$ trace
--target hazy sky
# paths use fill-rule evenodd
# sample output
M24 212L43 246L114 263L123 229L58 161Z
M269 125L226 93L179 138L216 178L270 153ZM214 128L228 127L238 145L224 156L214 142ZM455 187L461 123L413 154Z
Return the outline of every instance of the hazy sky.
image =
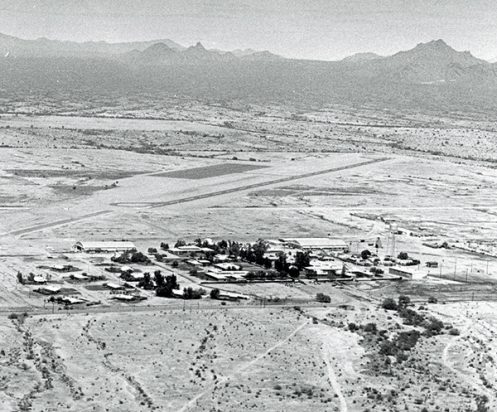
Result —
M441 38L458 50L470 50L479 58L497 58L497 2L493 0L0 0L0 32L25 38L44 37L67 40L104 40L112 42L169 38L187 46L201 40L205 47L227 49L244 48L265 49L290 57L325 59L337 59L356 52L372 51L382 54L390 54L402 49L410 48L421 42Z

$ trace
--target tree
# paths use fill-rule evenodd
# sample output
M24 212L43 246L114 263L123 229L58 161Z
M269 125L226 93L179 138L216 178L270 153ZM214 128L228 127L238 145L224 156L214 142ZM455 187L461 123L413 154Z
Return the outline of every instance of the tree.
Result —
M288 272L289 276L293 279L295 280L296 279L299 277L300 273L299 269L295 266L294 267L293 265L289 267Z
M133 252L131 255L130 261L133 263L150 263L150 259L145 255L141 252Z
M261 241L257 241L251 248L255 256L254 261L263 263L264 255L266 253L267 249L266 245Z
M267 269L273 268L272 267L272 261L268 258L264 258L263 262L263 266Z
M216 288L217 289L212 289L210 293L210 298L213 299L219 299L220 295L220 290Z
M228 245L227 241L223 239L224 240L219 241L217 244L218 248L224 250L228 247Z
M153 284L152 282L150 273L146 272L144 275L143 279L138 283L138 287L141 287L145 289L151 289L153 288Z
M247 280L251 280L255 279L255 273L251 271L249 271L245 277Z
M157 249L155 248L148 248L148 253L151 254L155 254L157 253Z
M239 256L241 247L240 248L240 244L237 242L230 242L229 249L228 251L230 255Z
M361 258L364 260L368 259L371 255L371 252L368 250L366 249L361 252Z
M157 287L157 288L161 287L165 284L165 280L163 275L162 275L160 270L156 270L154 273L154 280Z
M162 242L161 241L160 248L164 250L169 250L169 244Z
M176 276L174 275L168 275L170 276L166 276L165 281L162 285L157 287L156 291L156 295L160 297L171 297L173 294L173 290L178 289L179 289L179 285L178 285Z
M24 281L22 273L20 271L18 272L17 273L17 279L19 283L24 284Z
M286 254L282 252L282 253L279 254L278 258L279 259L275 261L275 268L278 272L283 273L288 273L289 266L287 262Z
M180 239L178 240L176 241L178 242L176 242L174 247L176 248L178 247L185 246L186 244L186 242L184 240Z
M301 270L310 265L310 257L308 252L297 252L295 258L295 264L299 270Z
M409 259L409 256L407 252L400 252L397 257L397 258L401 260L405 260Z

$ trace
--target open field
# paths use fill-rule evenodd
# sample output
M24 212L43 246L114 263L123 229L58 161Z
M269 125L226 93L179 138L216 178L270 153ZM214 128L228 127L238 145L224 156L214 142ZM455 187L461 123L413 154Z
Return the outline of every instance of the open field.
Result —
M303 310L269 308L265 310L177 310L133 313L49 315L18 320L2 320L2 329L8 332L9 340L3 340L2 383L7 389L0 399L2 410L48 410L52 408L95 411L170 410L285 410L305 406L306 410L361 411L374 407L417 411L422 405L435 410L461 411L475 408L482 396L488 396L493 406L493 364L488 361L496 349L491 339L495 325L493 313L495 304L478 303L468 304L435 305L428 310L448 324L460 328L462 334L455 336L445 335L422 337L405 362L388 366L378 363L375 333L349 330L348 324L374 324L389 335L396 333L396 317L385 311L376 311L366 303L355 301L348 309L326 308ZM318 318L317 323L311 322L311 317Z

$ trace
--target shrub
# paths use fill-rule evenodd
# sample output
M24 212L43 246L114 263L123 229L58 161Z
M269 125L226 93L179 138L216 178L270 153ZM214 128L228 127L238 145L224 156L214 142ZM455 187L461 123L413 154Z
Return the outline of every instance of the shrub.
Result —
M316 296L316 300L317 302L326 303L330 303L331 301L331 297L328 295L322 293L318 293Z
M383 300L382 305L381 305L383 309L390 310L397 310L398 308L397 304L394 299L390 298L387 298Z
M440 334L444 326L443 322L438 319L434 317L431 317L425 322L423 326L424 326L426 330L426 334L429 336L437 335Z
M363 328L365 332L374 333L378 332L377 331L377 325L374 323L367 323Z
M457 336L461 334L460 333L459 329L455 328L451 328L449 331L449 334L453 336Z
M401 307L405 308L406 307L410 304L410 300L409 296L404 295L400 295L398 299L398 306Z
M404 324L409 325L418 326L422 325L425 321L425 317L414 310L407 308L406 308L399 311L399 316L404 319Z
M436 297L432 296L431 295L428 299L428 303L434 304L438 303L438 301Z
M360 328L354 323L352 322L348 324L348 327L351 332L357 331Z

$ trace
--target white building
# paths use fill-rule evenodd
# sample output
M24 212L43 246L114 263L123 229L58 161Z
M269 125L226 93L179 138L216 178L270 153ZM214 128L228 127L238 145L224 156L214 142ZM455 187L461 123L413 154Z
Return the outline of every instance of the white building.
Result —
M133 242L125 241L79 241L73 246L73 250L80 252L90 253L107 252L118 252L135 251L136 247Z
M340 239L334 239L324 237L326 238L291 238L281 239L289 245L296 248L304 250L323 250L333 252L343 252L348 251L349 247L347 243Z

